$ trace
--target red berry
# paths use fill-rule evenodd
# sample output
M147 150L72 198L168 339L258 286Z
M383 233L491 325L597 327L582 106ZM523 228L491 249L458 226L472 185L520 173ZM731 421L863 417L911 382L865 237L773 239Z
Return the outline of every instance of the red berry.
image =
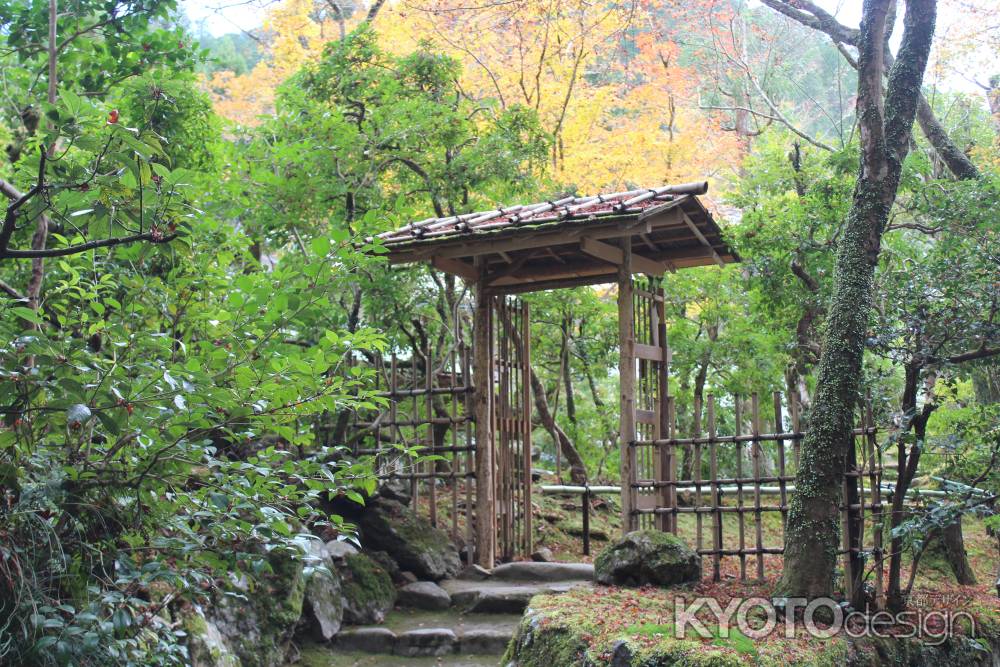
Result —
M119 119L119 112L117 109L113 109L109 114L107 124L117 124Z

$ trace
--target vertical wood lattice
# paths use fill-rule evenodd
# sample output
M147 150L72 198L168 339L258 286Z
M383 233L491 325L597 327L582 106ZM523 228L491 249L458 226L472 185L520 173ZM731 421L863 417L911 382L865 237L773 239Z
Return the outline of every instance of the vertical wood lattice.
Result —
M354 458L373 457L375 472L381 482L402 485L410 497L409 506L437 527L444 529L458 546L466 548L467 558L474 552L472 503L477 494L474 464L475 447L471 375L471 350L460 341L438 354L429 346L422 350L394 353L387 359L375 358L377 394L386 401L384 407L355 413L346 433L346 442ZM433 455L434 460L422 460Z
M662 279L644 276L632 276L630 282L633 322L631 329L633 338L631 372L633 376L634 395L633 440L657 440L669 431L669 414L667 381L669 350L666 341ZM668 449L640 448L630 448L631 466L637 480L656 480L668 476L675 463L672 459L673 452ZM648 509L671 502L670 488L638 485L632 489L632 506L637 509ZM673 528L672 516L663 514L639 513L635 524L636 528L669 530Z

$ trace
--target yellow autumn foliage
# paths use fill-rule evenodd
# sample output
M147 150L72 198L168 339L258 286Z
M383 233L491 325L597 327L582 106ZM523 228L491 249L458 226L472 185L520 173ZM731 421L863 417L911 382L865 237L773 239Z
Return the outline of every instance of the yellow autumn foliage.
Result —
M534 108L553 140L551 167L556 181L584 192L619 189L631 186L703 179L738 163L740 148L731 133L724 132L697 110L695 77L670 63L677 46L653 31L634 29L652 22L650 13L658 4L600 6L585 0L521 0L470 9L467 0L420 0L416 3L387 1L374 23L384 49L405 55L425 43L456 58L462 64L461 89L470 98L488 106L503 108L516 104ZM275 87L309 60L319 56L326 42L339 36L339 25L315 11L311 0L284 0L269 11L264 28L269 47L268 56L244 77L221 71L206 83L220 114L238 123L252 126L260 115L272 112ZM345 24L348 31L366 14L361 9Z

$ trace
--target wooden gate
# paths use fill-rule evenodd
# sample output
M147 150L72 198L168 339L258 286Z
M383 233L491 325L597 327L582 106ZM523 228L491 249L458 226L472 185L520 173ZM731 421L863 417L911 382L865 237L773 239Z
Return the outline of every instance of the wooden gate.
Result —
M505 562L531 553L531 406L529 310L527 304L515 297L493 296L492 301L492 314L491 357L493 361L494 481L495 487L497 556Z
M622 432L623 443L638 440L654 440L671 435L672 405L669 400L667 383L670 354L667 343L664 313L664 294L661 278L632 274L620 298L622 362L620 368L623 397ZM657 527L662 530L673 530L676 525L672 514L646 514L639 511L670 504L676 496L675 488L655 485L655 480L664 480L677 471L673 449L638 449L628 446L623 448L622 480L636 480L631 484L626 484L623 490L623 506L630 508L626 520L626 530ZM632 393L632 401L625 400L628 391Z

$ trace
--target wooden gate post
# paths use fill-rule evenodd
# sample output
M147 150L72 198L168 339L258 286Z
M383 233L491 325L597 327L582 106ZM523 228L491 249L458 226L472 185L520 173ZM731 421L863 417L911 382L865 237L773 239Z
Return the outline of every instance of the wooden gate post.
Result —
M633 484L635 483L634 448L631 443L635 438L635 379L633 287L631 274L632 254L630 236L625 236L622 240L622 260L618 272L618 304L620 357L619 364L620 399L620 475L622 510L622 524L623 534L637 529L637 517L634 513L636 493Z
M521 386L522 392L521 403L522 431L523 495L523 508L524 556L529 556L533 551L532 524L532 415L531 357L530 332L530 310L527 302L522 302L521 337L522 344L521 349Z
M493 421L493 398L491 314L492 309L491 298L485 287L485 277L482 271L476 287L473 335L473 368L474 390L476 493L476 561L482 567L491 569L495 562L496 510L494 499L494 446L492 429Z

